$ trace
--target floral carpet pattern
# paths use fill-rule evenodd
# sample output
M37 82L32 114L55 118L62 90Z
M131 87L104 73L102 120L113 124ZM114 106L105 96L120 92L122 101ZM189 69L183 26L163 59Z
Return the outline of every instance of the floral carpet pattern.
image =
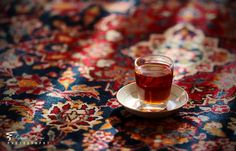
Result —
M236 22L236 2L229 0L214 1L174 0L137 0L113 1L45 0L41 1L33 0L9 0L0 3L1 12L0 19L0 151L27 150L119 150L187 150L209 151L222 150L232 151L236 149L236 32L235 28ZM172 58L175 62L174 83L182 87L188 92L190 99L188 103L179 110L179 112L170 117L158 119L146 119L134 116L123 108L116 99L116 93L123 86L134 81L134 58L149 54L163 54Z

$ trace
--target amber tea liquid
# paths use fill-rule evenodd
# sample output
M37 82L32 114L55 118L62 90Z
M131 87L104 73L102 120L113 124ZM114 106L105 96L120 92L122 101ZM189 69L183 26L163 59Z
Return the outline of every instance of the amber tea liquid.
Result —
M173 69L169 67L169 65L161 63L146 63L144 64L139 66L137 71L137 69L136 68L135 73L136 83L138 87L138 91L139 99L140 99L145 102L143 103L157 105L165 104L167 100L170 95L172 82L173 76Z

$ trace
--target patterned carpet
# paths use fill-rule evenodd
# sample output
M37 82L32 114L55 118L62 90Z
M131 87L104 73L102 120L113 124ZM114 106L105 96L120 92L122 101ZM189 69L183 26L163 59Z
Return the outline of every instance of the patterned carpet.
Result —
M0 146L0 151L18 150L22 151L29 150L67 151L78 150L184 150L210 151L223 150L232 151L236 149L236 30L236 2L232 0L199 0L133 0L117 1L44 0L11 0L0 2ZM190 99L177 113L169 117L158 119L147 119L134 116L124 109L117 101L116 94L121 87L134 81L134 58L149 54L163 54L172 58L175 62L174 83L182 87L188 92Z

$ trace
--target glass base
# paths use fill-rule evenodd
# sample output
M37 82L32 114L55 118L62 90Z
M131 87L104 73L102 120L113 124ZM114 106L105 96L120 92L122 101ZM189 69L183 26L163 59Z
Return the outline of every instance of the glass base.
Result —
M146 112L156 112L165 110L167 106L165 103L161 104L149 104L141 102L140 101L140 105L139 109Z

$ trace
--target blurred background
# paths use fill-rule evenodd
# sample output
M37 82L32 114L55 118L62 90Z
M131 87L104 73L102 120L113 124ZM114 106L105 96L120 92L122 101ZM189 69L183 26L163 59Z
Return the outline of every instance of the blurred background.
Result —
M94 31L94 36L104 34L105 28L99 27L105 20L101 21L104 18L109 18L109 16L118 15L112 18L115 20L116 24L113 28L123 34L129 34L130 37L133 34L140 33L144 34L151 33L160 33L164 31L168 28L178 23L183 22L191 23L198 28L202 29L207 36L211 36L229 40L230 41L235 41L236 37L236 30L234 26L236 23L236 1L232 0L123 0L119 1L111 0L99 0L95 1L83 0L85 1L77 0L10 0L6 1L2 0L0 4L1 11L0 18L0 45L2 46L7 43L15 43L31 39L37 37L46 37L49 31L70 32L72 35L73 31L67 31L71 27L77 31L75 32L87 30ZM124 29L127 27L131 27L133 28Z

